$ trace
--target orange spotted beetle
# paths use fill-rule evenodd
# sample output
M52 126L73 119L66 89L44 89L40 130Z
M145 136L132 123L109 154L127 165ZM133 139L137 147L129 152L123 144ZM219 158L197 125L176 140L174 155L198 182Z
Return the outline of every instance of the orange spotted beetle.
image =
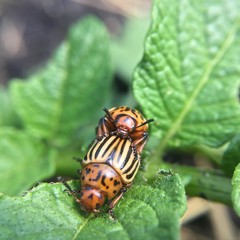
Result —
M140 164L140 156L136 149L128 138L123 139L117 135L111 135L107 136L104 136L95 140L91 146L88 152L82 161L82 171L80 172L81 190L77 191L72 190L66 182L63 182L69 192L81 206L84 211L89 212L98 213L103 205L108 199L109 205L109 212L112 217L113 215L113 209L124 193L130 187L139 168Z
M148 135L148 123L153 122L153 119L146 120L140 112L135 109L124 106L120 107L116 107L109 109L104 108L103 110L107 113L104 117L100 119L99 124L97 128L97 136L100 137L105 136L111 134L115 134L123 138L127 138L131 141L133 146L135 146L138 153L141 153L147 141Z

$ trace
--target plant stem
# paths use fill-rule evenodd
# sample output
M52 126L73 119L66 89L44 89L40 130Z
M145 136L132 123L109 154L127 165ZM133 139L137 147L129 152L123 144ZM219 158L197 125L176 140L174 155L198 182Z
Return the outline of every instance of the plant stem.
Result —
M220 202L228 205L232 205L231 196L232 187L231 184L231 179L225 176L223 172L218 170L212 170L200 169L193 167L184 166L176 165L165 164L161 166L165 169L171 169L174 173L178 173L182 179L185 183L186 194L190 196L198 196L206 199L212 201Z
M205 145L197 145L195 149L195 150L199 151L205 155L209 157L208 158L219 165L220 165L222 158L222 156L225 150L226 150L227 144L224 145L220 148L211 148Z
M225 176L223 172L219 170L204 169L200 169L195 167L183 166L181 165L169 164L161 162L159 157L159 160L153 159L156 161L150 161L146 166L146 171L144 175L148 180L150 182L154 181L157 176L157 172L162 169L167 170L171 169L175 173L179 174L182 180L185 185L186 194L190 196L198 196L209 200L223 203L228 205L232 205L231 196L232 187L231 184L231 179Z

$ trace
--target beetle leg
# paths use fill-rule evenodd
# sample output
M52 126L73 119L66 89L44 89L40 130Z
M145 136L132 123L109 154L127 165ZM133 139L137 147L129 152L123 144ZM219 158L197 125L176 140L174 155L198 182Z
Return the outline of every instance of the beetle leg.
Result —
M72 189L66 181L65 179L59 176L58 178L57 176L57 180L61 182L61 183L67 188L63 191L68 190L69 193L73 193L74 192L75 193L74 189L73 191Z
M73 160L75 160L80 163L82 163L82 159L78 157L73 157Z
M123 196L123 195L127 190L127 188L125 187L123 188L122 188L120 193L111 203L110 201L109 207L109 211L108 211L110 216L114 219L115 219L114 213L113 209L119 201Z
M66 180L61 177L58 177L58 181L62 182L63 184L63 185L67 188L63 191L66 192L70 195L71 195L75 198L76 202L80 203L80 200L77 196L78 193L79 195L80 191L81 190L73 190L66 181Z
M108 123L106 123L107 121L104 116L103 118L101 118L98 125L97 129L96 133L97 131L97 136L100 137L105 136L109 134L109 131L106 125Z
M127 138L130 142L133 142L132 138L128 135Z
M116 219L113 209L109 209L108 214L109 212L110 217L114 220L116 220Z
M138 153L141 153L143 149L143 148L145 145L147 141L148 135L146 132L143 137L137 139L132 142L132 147L133 145L136 149Z

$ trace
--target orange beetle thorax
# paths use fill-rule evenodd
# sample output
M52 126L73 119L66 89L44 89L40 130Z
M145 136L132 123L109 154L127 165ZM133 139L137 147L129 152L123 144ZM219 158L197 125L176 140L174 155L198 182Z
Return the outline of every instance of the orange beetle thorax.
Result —
M117 134L123 138L127 138L131 132L132 133L135 130L136 126L136 121L132 118L130 116L124 115L120 115L115 121L115 125L117 129Z

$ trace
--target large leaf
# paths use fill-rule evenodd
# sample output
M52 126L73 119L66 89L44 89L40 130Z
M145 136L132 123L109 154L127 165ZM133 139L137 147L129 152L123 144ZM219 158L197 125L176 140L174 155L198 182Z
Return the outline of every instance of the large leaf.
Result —
M232 198L233 206L235 210L239 217L240 215L240 165L239 163L235 170L232 180L232 186L233 190L232 191L232 196L231 194Z
M23 132L8 128L0 129L0 191L12 195L17 194L24 190L26 190L38 181L51 176L54 172L55 168L54 158L55 154L54 151L48 151L44 145L39 141Z
M58 144L63 144L68 141L70 136L74 134L79 127L87 123L98 114L102 114L102 110L109 88L111 76L111 66L108 46L109 42L108 36L105 27L95 18L88 17L75 25L71 28L67 39L59 48L56 53L45 68L39 73L29 78L27 82L19 81L12 82L11 87L11 91L16 108L26 127L32 134L49 139Z
M3 239L92 239L148 239L166 239L170 240L179 238L179 220L186 208L186 202L183 185L177 175L160 177L152 187L135 185L126 193L126 197L121 200L115 211L116 221L111 220L107 214L103 213L96 217L87 214L81 211L79 205L75 203L74 199L65 192L63 184L43 184L31 190L26 196L12 198L5 196L1 196L0 201L0 210L1 214L0 223L0 238ZM78 182L74 182L70 185L75 188Z
M135 97L142 107L148 118L155 118L156 122L153 132L161 140L159 149L163 149L168 145L180 146L201 143L216 147L227 141L240 127L240 110L237 98L240 72L240 35L239 31L240 23L239 17L240 1L236 0L215 0L211 1L205 0L200 1L190 0L179 1L171 0L156 0L153 8L152 23L146 39L144 57L135 72L133 85Z

